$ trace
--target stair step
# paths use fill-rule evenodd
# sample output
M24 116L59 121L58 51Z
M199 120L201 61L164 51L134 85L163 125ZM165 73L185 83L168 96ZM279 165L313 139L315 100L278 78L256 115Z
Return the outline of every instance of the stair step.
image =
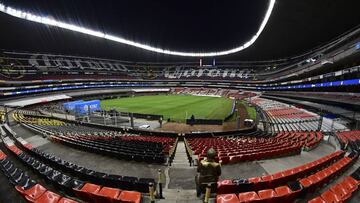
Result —
M177 145L176 152L175 151L175 156L172 163L172 167L177 168L189 168L189 161L187 156L186 151L185 145L183 141L179 141Z

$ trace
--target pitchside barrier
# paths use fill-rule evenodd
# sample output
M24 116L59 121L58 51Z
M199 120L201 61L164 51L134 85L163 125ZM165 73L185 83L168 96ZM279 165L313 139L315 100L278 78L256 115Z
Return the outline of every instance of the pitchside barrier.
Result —
M162 117L163 117L162 115L146 114L137 113L133 113L133 117L135 118L139 118L151 120L158 120Z
M228 116L223 120L226 121L230 119L232 117L236 110L236 100L233 100L232 109Z
M186 124L191 125L221 125L223 124L223 120L215 119L186 119Z
M96 127L109 130L115 131L119 131L123 133L127 133L134 134L152 136L174 137L177 137L182 136L187 138L192 137L204 137L225 136L250 136L259 137L257 134L259 131L256 130L254 125L252 128L243 129L234 131L214 132L209 132L187 133L183 133L165 132L147 131L149 130L132 129L128 128L128 129L112 126L106 126L101 124L87 123L80 122L76 121L72 121L75 123L81 123L84 125L92 127Z
M84 125L84 126L95 127L102 129L104 129L114 131L118 131L122 133L136 134L141 135L155 136L172 137L187 137L185 138L194 137L203 137L226 136L249 136L260 137L265 135L260 135L260 133L266 133L261 131L257 130L255 125L249 128L238 130L233 131L215 132L206 132L186 133L164 132L151 131L147 130L135 129L119 127L102 125L103 124L90 123L59 118L56 118L50 115L50 116L39 115L35 117L38 117L53 118L67 122L72 123Z

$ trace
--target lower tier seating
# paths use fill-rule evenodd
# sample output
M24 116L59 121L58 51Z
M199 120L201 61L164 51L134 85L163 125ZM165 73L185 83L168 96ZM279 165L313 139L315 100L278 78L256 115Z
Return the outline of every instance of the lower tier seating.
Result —
M148 193L148 187L149 183L157 184L153 178L140 178L129 176L125 176L109 174L99 172L91 170L86 168L64 160L51 154L46 153L36 148L34 148L28 143L20 137L14 138L18 145L23 147L27 153L23 153L18 156L22 160L34 159L36 158L45 164L52 167L57 169L57 170L65 172L73 177L77 177L83 180L102 185L108 187L115 187L124 190L132 190L144 193Z
M16 111L13 116L16 121L20 122L25 126L47 134L51 134L51 140L73 147L80 149L105 155L109 155L120 159L151 163L157 163L159 164L166 163L167 157L176 143L176 138L150 136L146 136L123 134L119 132L102 130L96 129L81 125L64 122L54 119L25 115Z
M353 193L357 191L360 184L360 179L356 179L351 176L347 176L340 182L331 187L330 189L324 192L319 196L312 199L312 200L308 201L308 203L327 203L344 202L350 199L353 194Z
M260 177L255 177L244 179L222 180L218 182L218 186L217 193L220 194L238 193L250 191L257 191L269 188L275 188L288 183L292 181L296 181L297 179L302 178L308 176L321 169L338 160L344 156L345 152L341 151L338 151L311 162L302 165L291 169L286 170L273 174Z
M355 130L353 131L349 131L337 132L336 135L341 144L342 148L343 148L348 145L349 146L354 150L360 150L360 130Z
M273 203L282 202L293 202L302 194L307 193L311 193L320 188L325 184L335 179L339 175L347 169L358 157L351 154L349 156L345 156L329 166L324 168L320 170L314 174L304 178L300 179L300 181L291 182L286 185L274 188L264 189L258 191L254 191L240 192L238 195L234 193L230 194L219 194L216 199L217 203L231 203L254 202L269 202ZM353 184L358 184L358 181L353 181L352 180Z
M76 178L67 175L58 170L57 170L30 156L18 148L9 137L4 137L3 141L6 147L18 157L22 162L41 176L46 182L50 183L63 192L70 196L75 197L87 202L102 202L106 203L119 202L140 203L141 199L141 193L133 191L127 191L116 188L104 187L100 185L82 181ZM41 185L34 183L33 182L32 187L17 186L16 189L22 194L23 194L27 201L32 202L59 202L62 198L55 193L49 192ZM116 191L115 195L107 191ZM41 197L44 193L45 197Z
M259 159L271 158L288 155L299 154L303 148L311 149L317 146L321 141L323 136L321 132L280 132L277 136L270 138L238 137L240 138L191 138L185 139L193 152L194 155L197 155L199 160L202 160L206 155L206 153L209 148L213 148L217 151L218 155L215 159L219 161L222 164L232 163L244 161L261 160Z
M96 153L110 156L126 160L132 160L141 162L156 163L160 164L166 162L167 158L166 158L172 145L164 146L162 143L156 142L137 140L133 138L128 138L131 136L124 136L124 138L121 136L117 137L89 135L82 135L70 134L62 135L52 135L50 138L52 141L67 145L76 148ZM158 138L159 139L164 139L164 143L169 143L168 139L172 139L171 140L173 144L176 142L176 138ZM157 139L156 137L150 138Z
M64 197L63 196L48 190L43 186L37 182L27 175L27 173L18 168L14 165L10 159L8 159L6 155L0 150L0 169L8 179L9 181L22 196L29 202L37 202L42 203L40 202L54 203L58 202L59 203L76 203L77 201ZM4 184L6 183L1 183Z

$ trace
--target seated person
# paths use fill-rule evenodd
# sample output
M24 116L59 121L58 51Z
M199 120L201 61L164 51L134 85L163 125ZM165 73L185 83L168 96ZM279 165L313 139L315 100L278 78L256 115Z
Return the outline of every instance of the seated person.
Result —
M198 171L198 173L195 178L197 194L197 196L200 196L207 184L212 184L212 192L216 192L213 190L216 189L218 179L221 174L221 167L219 163L215 162L216 152L213 148L210 148L207 152L207 157L198 164L197 173Z

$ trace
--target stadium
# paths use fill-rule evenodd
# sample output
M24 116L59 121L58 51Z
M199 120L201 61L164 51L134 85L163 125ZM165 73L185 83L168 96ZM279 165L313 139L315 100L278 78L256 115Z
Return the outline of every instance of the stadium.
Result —
M93 202L98 203L241 203L245 202L278 203L311 203L360 202L360 47L360 23L359 2L355 0L343 1L339 0L325 1L235 0L223 1L213 0L183 1L105 0L50 1L42 0L0 0L0 202L73 203Z

